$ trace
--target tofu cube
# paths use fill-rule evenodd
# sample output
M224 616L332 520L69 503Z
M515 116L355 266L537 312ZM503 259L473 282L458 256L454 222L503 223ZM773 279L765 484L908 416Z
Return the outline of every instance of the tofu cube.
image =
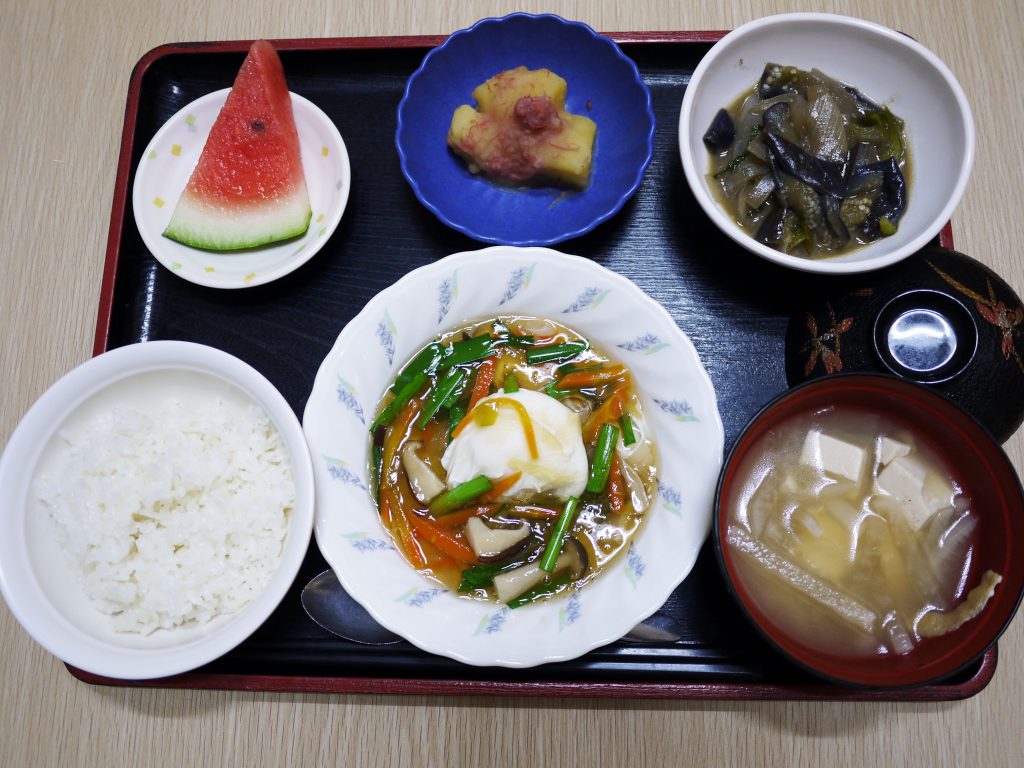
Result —
M856 445L815 430L808 433L801 451L801 463L832 475L845 478L854 482L859 482L865 466L866 450Z
M878 450L879 463L884 467L897 458L910 455L911 450L911 446L902 442L886 436L882 436L879 441Z
M931 518L936 510L926 502L924 494L925 468L918 463L906 457L898 457L889 463L878 475L875 485L876 495L873 499L890 515L900 514L914 530L920 530Z

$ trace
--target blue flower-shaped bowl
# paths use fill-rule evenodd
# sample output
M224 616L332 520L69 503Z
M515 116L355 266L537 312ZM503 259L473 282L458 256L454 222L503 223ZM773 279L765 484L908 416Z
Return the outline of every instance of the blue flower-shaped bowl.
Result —
M655 123L650 94L635 65L615 43L584 24L549 15L516 14L483 20L454 34L427 55L419 69L410 78L398 109L396 140L402 170L419 200L445 224L483 242L514 245L548 245L580 236L613 216L637 190L652 156ZM450 151L445 141L453 113L459 105L472 102L471 90L494 75L519 66L549 69L568 81L567 111L590 117L598 126L589 187L576 193L553 187L512 188L471 173L465 161Z

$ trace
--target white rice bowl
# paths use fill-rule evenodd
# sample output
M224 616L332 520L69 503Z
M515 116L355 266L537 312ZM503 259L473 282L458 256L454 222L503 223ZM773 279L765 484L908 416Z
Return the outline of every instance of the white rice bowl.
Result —
M163 341L131 345L100 355L66 375L38 400L15 431L0 460L0 491L6 503L0 514L6 535L0 538L0 590L18 621L40 644L69 664L96 675L127 680L163 677L193 669L221 656L249 636L268 618L290 587L307 551L313 516L312 469L306 444L294 412L278 391L257 370L219 350L187 342Z

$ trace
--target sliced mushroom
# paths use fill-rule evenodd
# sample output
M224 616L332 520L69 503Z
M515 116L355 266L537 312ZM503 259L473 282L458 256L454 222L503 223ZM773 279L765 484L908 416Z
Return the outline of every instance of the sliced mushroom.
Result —
M526 547L531 537L531 526L526 521L521 521L517 527L493 529L488 526L478 517L470 517L465 526L465 531L470 544L478 558L482 562L500 562L513 556Z
M507 603L541 583L548 574L540 568L538 560L515 569L496 575L493 581L498 600ZM571 569L574 580L579 578L586 572L588 561L585 549L575 538L570 538L566 543L564 550L557 560L551 573L555 574L567 568Z
M420 503L427 504L445 490L445 484L419 456L416 451L421 447L421 443L417 441L410 441L403 447L401 456L402 464L414 494Z
M510 323L516 332L522 335L528 335L540 338L545 338L553 336L557 331L556 327L551 321L541 318L520 318Z
M566 542L563 551L562 557L568 557L572 576L573 580L578 580L585 574L588 569L590 559L588 555L586 547L575 537L570 537ZM556 572L558 567L556 562Z
M643 482L639 474L631 462L620 455L620 464L623 476L629 489L631 503L634 509L637 514L643 514L647 509L649 505L649 497Z

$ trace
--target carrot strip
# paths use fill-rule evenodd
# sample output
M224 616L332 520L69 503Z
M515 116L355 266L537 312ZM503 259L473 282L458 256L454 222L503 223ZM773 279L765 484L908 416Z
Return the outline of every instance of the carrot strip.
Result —
M505 493L517 483L523 472L516 472L494 482L491 490L483 494L477 498L478 502L485 503L490 502L495 500Z
M623 379L629 374L623 366L613 366L605 369L582 370L571 372L560 379L556 385L559 389L578 389L606 384Z
M460 562L469 564L476 563L477 559L471 548L460 541L450 532L423 517L416 515L409 515L408 520L413 530L421 537L445 554Z
M618 513L622 512L625 507L625 483L619 456L615 454L611 463L606 487L611 511Z
M472 411L476 404L490 393L490 387L494 380L495 371L497 364L497 360L496 356L492 355L484 359L478 368L467 411Z
M397 465L400 460L399 453L400 448L410 434L410 427L419 413L422 405L420 401L413 397L403 408L385 434L384 442L382 448L382 479L397 469Z
M614 423L621 417L630 389L630 381L627 375L616 387L600 406L590 415L583 428L583 437L585 442L592 443L595 439L602 425L606 423Z
M393 528L408 559L415 568L422 569L427 566L427 560L410 526L410 519L394 501L389 492L385 491L381 497L387 499L386 503L390 510L393 523Z
M444 515L439 518L435 518L434 522L443 527L449 529L453 528L468 521L471 517L478 516L485 516L494 512L499 506L495 504L481 504L479 505L471 506L459 511Z

